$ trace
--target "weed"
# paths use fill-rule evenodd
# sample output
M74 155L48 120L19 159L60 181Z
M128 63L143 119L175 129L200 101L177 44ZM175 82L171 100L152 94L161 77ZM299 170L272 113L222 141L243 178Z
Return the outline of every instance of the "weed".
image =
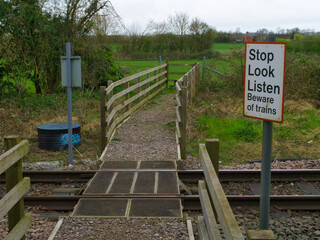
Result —
M111 140L117 142L118 140L118 142L122 140L118 138L114 138Z
M170 127L175 127L176 123L175 121L172 121L168 122L164 125Z

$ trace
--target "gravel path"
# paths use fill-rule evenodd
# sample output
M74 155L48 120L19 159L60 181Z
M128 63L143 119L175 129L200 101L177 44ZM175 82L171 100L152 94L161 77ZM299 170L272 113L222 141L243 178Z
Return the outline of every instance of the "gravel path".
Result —
M178 239L185 240L189 239L186 225L184 221L175 219L107 219L85 218L69 218L71 217L65 219L63 224L54 239L78 239L104 239L113 240L136 239L140 240L145 239L151 240L155 239L172 240Z
M164 94L166 95L161 95L152 101L134 115L126 122L122 126L118 128L112 142L108 145L108 149L104 159L102 160L176 160L177 158L176 143L174 129L175 114L175 110L174 106L175 102L173 94Z

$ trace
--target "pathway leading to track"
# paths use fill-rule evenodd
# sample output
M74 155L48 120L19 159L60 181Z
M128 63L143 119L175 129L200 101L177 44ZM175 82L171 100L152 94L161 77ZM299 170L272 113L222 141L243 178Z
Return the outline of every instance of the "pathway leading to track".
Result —
M76 217L114 217L119 218L164 217L169 217L178 218L182 217L182 210L177 172L176 157L177 157L175 135L172 126L175 120L174 101L174 94L165 94L158 97L149 103L141 110L133 116L118 129L113 139L112 143L108 145L108 149L100 167L100 171L96 173L83 194L89 197L80 200L72 215Z

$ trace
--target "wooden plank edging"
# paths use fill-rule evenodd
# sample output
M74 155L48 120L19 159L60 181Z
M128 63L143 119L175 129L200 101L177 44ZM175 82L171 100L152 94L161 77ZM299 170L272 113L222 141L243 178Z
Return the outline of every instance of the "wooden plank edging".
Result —
M61 218L57 223L48 239L49 240L53 240L55 236L60 228L63 222L64 218Z

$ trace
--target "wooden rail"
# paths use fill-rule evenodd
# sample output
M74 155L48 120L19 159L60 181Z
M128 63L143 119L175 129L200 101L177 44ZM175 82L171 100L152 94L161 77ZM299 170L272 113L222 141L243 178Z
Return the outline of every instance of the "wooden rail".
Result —
M200 179L198 188L202 211L203 211L203 216L198 217L198 230L200 239L221 239L223 238L233 240L240 240L244 239L241 231L235 217L228 201L221 185L217 174L218 170L214 166L220 167L218 166L219 159L219 154L215 152L219 150L219 141L214 139L212 140L207 140L206 144L199 144L199 154L205 177L205 181L201 180ZM270 230L249 230L247 233L247 239L251 240L254 239L260 240L265 239L275 239L273 232ZM221 235L220 229L217 224L219 221L223 234Z
M5 145L7 150L5 153L0 156L0 175L4 172L6 173L6 183L7 193L0 201L0 219L8 213L8 222L9 232L5 239L5 240L14 239L24 239L24 236L27 230L31 225L31 214L24 215L24 202L23 198L26 193L30 188L30 178L26 177L22 178L22 158L28 153L29 149L29 143L25 140L21 142L20 138L16 136L9 136L4 138Z
M187 130L187 104L191 104L198 90L200 82L200 64L194 64L192 69L188 72L175 83L175 87L177 91L176 98L177 107L176 108L176 138L178 155L178 159L186 159Z
M140 108L165 88L168 81L168 64L166 63L121 79L115 82L109 81L108 83L108 87L102 86L100 88L100 92L101 136L101 152L105 149L106 145L111 141L117 127Z

